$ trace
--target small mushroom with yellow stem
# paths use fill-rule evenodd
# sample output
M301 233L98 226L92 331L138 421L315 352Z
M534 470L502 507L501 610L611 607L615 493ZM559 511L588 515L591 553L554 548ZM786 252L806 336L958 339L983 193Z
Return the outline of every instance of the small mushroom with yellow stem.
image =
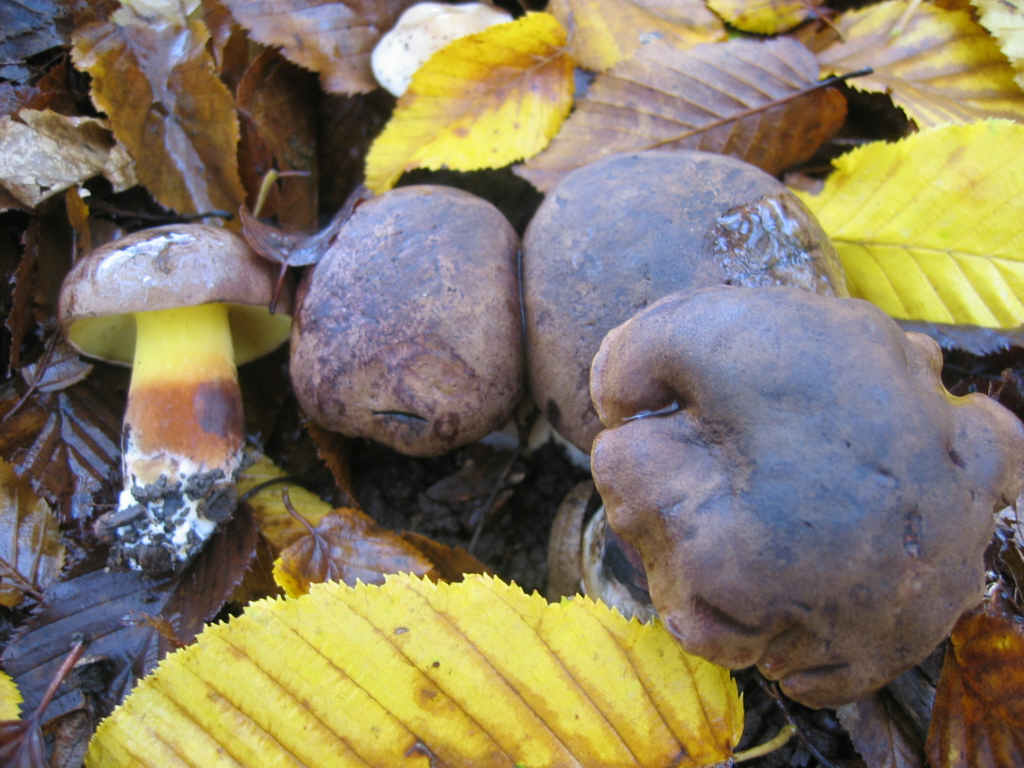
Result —
M274 315L267 310L275 288L276 268L256 256L241 238L225 230L205 225L171 225L138 232L97 249L72 267L61 289L58 318L67 340L84 355L133 368L122 434L123 486L117 508L108 522L115 530L111 561L152 575L181 569L199 550L219 523L232 515L235 504L233 481L243 459L243 412L236 366L269 352L288 339L290 296L283 296Z

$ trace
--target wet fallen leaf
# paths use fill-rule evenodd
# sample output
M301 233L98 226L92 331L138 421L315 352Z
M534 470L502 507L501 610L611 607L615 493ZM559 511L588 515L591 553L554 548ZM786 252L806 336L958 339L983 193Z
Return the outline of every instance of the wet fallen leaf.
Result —
M282 55L299 65L320 74L320 81L325 91L337 93L367 92L378 87L370 68L370 55L379 38L392 27L398 16L416 0L346 0L338 2L327 0L223 0L224 4L254 40L269 46L280 46Z
M328 581L339 581L354 587L358 581L368 584L382 584L386 574L404 572L425 575L433 572L433 564L430 559L396 533L380 526L369 516L357 509L338 508L320 520L315 528L310 527L307 534L282 551L274 567L275 580L290 598L308 593L311 584Z
M1024 230L1020 229L1024 216L1024 156L1024 124L995 120L969 125L949 125L926 130L895 143L876 142L854 150L835 161L835 169L819 196L796 192L817 216L844 264L850 294L871 301L894 317L959 325L1014 328L1024 323Z
M309 73L286 61L275 50L267 50L254 59L245 72L236 91L237 108L242 116L241 171L247 188L254 195L266 173L272 169L282 172L298 171L306 175L281 178L272 188L261 211L262 216L275 217L281 226L290 230L311 230L317 225L317 198L316 131L314 111L318 98L316 83Z
M377 194L393 187L403 172L415 168L470 170L501 167L539 152L557 131L572 105L573 62L564 52L565 31L554 17L545 13L530 13L510 23L495 25L479 33L461 38L434 54L414 75L410 87L399 100L391 119L372 145L366 161L366 186Z
M699 766L728 759L743 727L742 704L727 670L685 654L660 624L629 622L607 607L584 598L553 604L489 577L474 575L457 584L437 584L402 574L388 578L384 586L322 584L298 599L260 601L249 606L241 617L207 628L194 645L169 657L98 729L87 756L87 766L158 765L174 759L207 766L300 763L307 765L397 765L415 757L444 766L585 765Z
M100 497L112 498L111 486L120 476L120 438L121 414L113 411L117 404L116 392L127 384L119 371L105 369L70 389L46 394L35 394L14 410L21 398L12 393L0 401L0 457L11 462L18 477L22 478L60 514L63 523L75 522L83 527L95 516L95 504Z
M411 531L404 531L399 534L403 540L411 545L429 559L433 564L437 578L443 581L452 582L460 580L465 574L472 573L489 574L493 572L487 566L462 547L449 546L425 536Z
M549 148L515 170L541 190L549 190L567 172L608 155L657 147L697 149L736 156L774 174L811 156L821 143L839 129L846 115L845 99L835 88L811 90L817 85L818 65L812 53L792 39L780 39L764 42L741 40L698 46L682 52L660 42L651 42L630 59L597 77Z
M133 162L122 145L114 141L106 121L89 117L68 117L49 110L22 109L17 115L0 118L0 184L22 204L32 207L74 185L79 184L96 175L104 175L117 192L134 185L136 181Z
M76 350L63 341L56 341L43 354L39 360L21 367L20 372L25 384L35 391L46 393L59 391L70 387L85 380L93 371L94 366L81 357Z
M551 0L547 9L570 32L568 46L569 54L584 67L601 72L628 58L653 38L683 50L698 43L714 42L725 38L725 30L720 20L700 0Z
M114 134L135 160L138 179L161 204L180 213L236 210L244 198L236 161L239 127L231 94L217 76L207 45L209 33L202 21L140 16L126 6L117 10L109 20L83 26L74 33L72 55L76 66L92 75L91 96L96 107L108 115Z
M102 711L109 711L133 685L135 680L150 671L164 653L188 642L216 614L242 578L256 547L257 533L250 516L241 512L222 530L217 532L190 567L175 579L154 582L136 572L99 569L54 584L45 593L42 606L5 648L2 658L3 667L17 682L25 701L24 710L35 709L73 639L80 634L90 640L88 651L94 662L103 662ZM83 697L94 694L65 684L47 709L44 725L83 705Z
M26 60L53 47L65 45L68 10L67 4L56 0L19 0L15 2L0 3L0 79L26 84L31 78L32 70Z
M980 13L980 23L999 40L1000 48L1016 70L1015 81L1024 89L1024 2L1020 0L975 0L975 4Z
M777 34L788 30L808 19L816 16L816 6L820 4L811 0L708 0L708 7L719 15L732 26L743 31L758 34Z
M898 34L893 33L894 27L909 9L907 0L891 0L840 15L833 23L843 39L818 52L822 73L841 73L871 66L874 73L856 81L857 88L887 93L922 128L948 122L969 122L996 117L1024 120L1024 92L1014 81L1014 71L989 33L965 11L949 11L924 3L917 4ZM821 40L807 39L810 48L817 50ZM835 35L828 29L821 32L819 37L832 39Z
M252 512L261 533L271 546L276 554L309 532L304 524L290 514L282 498L282 490L287 489L291 505L306 521L315 526L327 515L332 512L332 507L315 495L296 483L264 456L258 456L255 461L241 472L236 483L237 491Z
M925 751L932 768L1002 768L1024 764L1024 625L1019 616L1006 614L995 600L988 600L984 606L961 617L953 630L937 692Z
M56 519L46 502L34 494L28 484L18 479L11 465L0 459L0 604L9 608L19 604L27 591L39 596L59 574L63 562L64 552Z
M870 696L843 706L837 710L839 721L847 731L857 751L863 759L867 768L925 768L921 741L907 715L884 690Z

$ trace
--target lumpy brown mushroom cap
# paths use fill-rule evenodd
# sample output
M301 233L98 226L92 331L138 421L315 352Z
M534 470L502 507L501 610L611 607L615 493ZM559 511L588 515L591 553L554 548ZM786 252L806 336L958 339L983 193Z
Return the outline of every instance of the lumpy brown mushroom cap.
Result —
M300 283L291 347L291 377L300 405L311 418L329 430L376 440L410 455L436 455L482 437L505 422L522 394L521 327L515 261L518 237L503 215L490 203L457 189L432 186L412 186L398 189L360 205L329 250Z
M131 364L135 343L135 323L132 313L212 303L230 304L229 316L237 363L241 364L273 350L288 338L291 294L283 290L275 316L266 311L275 291L278 267L256 255L239 236L218 227L194 224L179 224L141 230L96 249L73 266L63 283L57 316L67 338L82 354L116 363Z
M609 333L593 363L592 393L605 429L594 443L592 470L613 530L641 553L655 608L686 649L732 668L756 664L789 695L811 706L834 706L873 691L926 656L946 636L960 613L980 600L984 584L983 552L993 532L993 508L1015 498L1020 486L1024 431L1013 415L985 396L952 397L941 386L939 347L924 335L905 333L881 311L861 300L827 298L792 289L721 287L667 297Z
M668 293L726 283L748 285L793 285L824 294L847 295L842 270L828 238L807 208L777 180L755 167L724 155L692 151L661 150L613 156L572 172L549 193L531 221L523 241L523 282L529 386L536 402L555 429L586 453L601 426L591 405L588 382L591 362L606 332Z

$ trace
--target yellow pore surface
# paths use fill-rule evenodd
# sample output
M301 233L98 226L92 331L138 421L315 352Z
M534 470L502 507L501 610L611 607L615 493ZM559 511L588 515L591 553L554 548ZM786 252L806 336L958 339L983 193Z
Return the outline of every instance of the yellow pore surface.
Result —
M133 391L139 386L151 383L191 382L237 380L227 306L220 304L204 304L195 306L135 313L136 327L136 340L131 387Z

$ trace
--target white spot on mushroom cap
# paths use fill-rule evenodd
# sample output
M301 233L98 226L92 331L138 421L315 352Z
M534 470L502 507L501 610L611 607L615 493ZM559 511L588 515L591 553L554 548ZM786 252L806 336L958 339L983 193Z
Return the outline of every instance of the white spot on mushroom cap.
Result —
M471 3L452 5L424 1L410 7L399 18L395 26L381 38L371 55L371 68L378 82L395 96L401 96L409 86L413 75L432 55L456 39L477 33L491 26L512 21L512 15L482 3Z

